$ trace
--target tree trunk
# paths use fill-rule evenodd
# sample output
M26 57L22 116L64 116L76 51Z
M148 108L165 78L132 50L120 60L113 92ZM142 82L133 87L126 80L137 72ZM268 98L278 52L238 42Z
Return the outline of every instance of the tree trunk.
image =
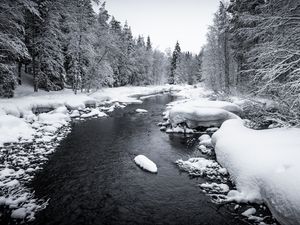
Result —
M230 77L229 70L229 65L230 61L229 59L230 55L229 57L228 44L228 29L226 28L224 35L224 63L225 69L224 67L225 71L224 70L225 74L225 92L228 94L230 90L229 91L230 87L228 86L230 86L230 82L229 75Z
M21 85L22 85L22 79L21 81L22 76L21 78L22 74L22 63L20 62L18 62L18 84Z
M34 92L38 92L38 77L36 65L36 45L35 40L36 30L35 17L33 14L33 22L32 39L32 66L33 82Z

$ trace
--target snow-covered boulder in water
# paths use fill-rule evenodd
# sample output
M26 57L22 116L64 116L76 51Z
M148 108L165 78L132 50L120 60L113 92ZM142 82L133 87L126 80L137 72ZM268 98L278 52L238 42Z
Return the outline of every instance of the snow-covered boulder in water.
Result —
M144 109L136 109L136 112L139 113L147 113L148 111Z
M213 126L218 127L225 121L229 119L238 119L239 117L233 113L230 112L226 110L219 108L210 108L196 107L192 105L186 103L184 104L180 104L173 107L169 112L169 119L172 125L172 126L176 126L181 123L186 123L189 128L205 127L209 127Z
M212 137L212 142L214 146L218 162L227 169L233 181L236 185L237 190L233 190L228 193L228 200L240 202L265 202L268 206L275 218L282 224L295 225L300 224L300 178L299 174L300 168L300 129L294 128L281 128L262 130L254 130L244 127L242 120L227 120L221 127Z
M157 173L157 168L156 164L145 156L143 155L139 155L134 158L135 163L143 169L153 173Z
M184 102L180 104L182 107L189 106L187 107L202 108L214 108L223 109L230 112L240 116L243 112L241 108L241 107L236 104L230 102L222 101L218 101L200 100L192 100L190 101Z
M106 113L102 112L97 108L96 109L92 109L89 113L83 114L82 113L81 118L82 118L97 117L95 116L100 117L106 117L107 115Z

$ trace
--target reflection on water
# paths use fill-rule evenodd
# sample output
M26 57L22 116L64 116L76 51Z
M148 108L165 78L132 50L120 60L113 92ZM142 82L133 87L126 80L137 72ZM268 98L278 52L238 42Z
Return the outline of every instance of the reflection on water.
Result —
M36 178L32 185L38 197L50 198L49 205L45 210L39 213L33 224L54 225L58 224L75 225L83 224L87 225L139 224L214 224L218 225L227 224L244 224L223 208L211 203L209 198L205 196L197 186L203 179L191 179L185 174L180 173L174 161L180 158L187 158L195 149L195 138L178 135L170 135L160 132L156 125L161 119L161 114L166 104L172 100L171 96L165 95L148 99L141 105L132 105L127 107L122 111L115 111L113 117L89 120L84 122L74 123L72 131L54 154L45 168ZM135 165L133 158L139 154L144 154L156 163L158 167L158 174L147 173ZM147 114L135 114L135 108L143 108L149 110Z

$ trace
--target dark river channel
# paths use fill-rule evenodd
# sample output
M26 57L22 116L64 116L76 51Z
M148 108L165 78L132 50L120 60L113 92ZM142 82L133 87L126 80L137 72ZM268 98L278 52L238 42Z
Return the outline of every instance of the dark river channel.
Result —
M170 94L147 99L141 105L131 105L115 112L108 118L93 119L73 123L72 131L62 142L45 167L36 177L32 184L36 197L40 198L49 199L49 204L46 209L38 213L35 220L30 224L47 225L104 225L125 224L156 225L163 224L198 225L249 224L244 222L225 207L211 203L209 198L201 190L197 185L205 181L200 178L192 179L185 173L180 172L175 162L179 158L187 159L196 149L195 137L185 137L178 135L169 135L160 131L157 125L162 119L161 114L164 110L166 104L173 100ZM139 154L143 154L155 162L158 168L158 174L152 174L144 171L135 165L133 158ZM139 114L134 111L138 108L148 109L148 114Z

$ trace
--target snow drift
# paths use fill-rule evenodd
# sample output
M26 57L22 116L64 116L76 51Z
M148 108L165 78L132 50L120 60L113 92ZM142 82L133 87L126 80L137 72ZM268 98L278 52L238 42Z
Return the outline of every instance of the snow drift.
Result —
M26 140L31 140L34 133L34 131L29 124L24 121L24 119L15 117L10 115L4 115L0 116L0 148L4 143L17 142L21 139Z
M294 128L282 128L263 130L254 130L244 127L241 120L227 120L221 127L212 137L212 142L215 147L216 154L218 162L228 170L234 183L236 184L237 190L233 190L228 193L228 199L239 202L264 202L267 204L275 218L282 224L293 225L300 224L300 178L299 174L300 168L300 129Z
M181 123L186 123L189 128L205 127L216 126L220 126L225 121L229 119L238 119L239 117L233 113L221 108L213 107L199 107L194 105L194 102L186 102L186 103L175 105L169 112L169 119L172 125L172 126L176 126Z

